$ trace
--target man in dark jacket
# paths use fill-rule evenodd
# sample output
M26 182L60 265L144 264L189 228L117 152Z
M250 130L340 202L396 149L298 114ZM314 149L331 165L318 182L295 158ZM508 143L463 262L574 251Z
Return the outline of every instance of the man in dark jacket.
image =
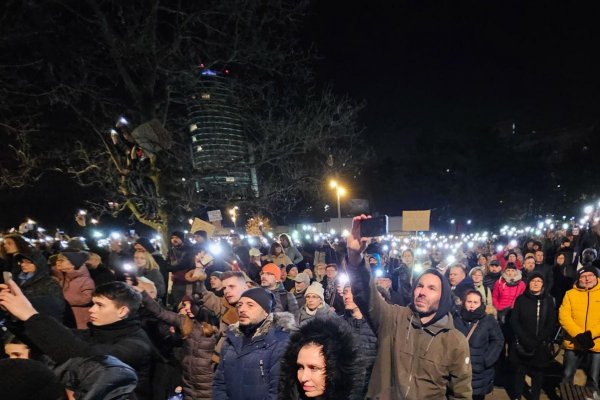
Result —
M185 272L192 269L195 267L194 258L194 250L191 245L185 242L185 233L178 231L174 231L171 236L170 240L172 245L168 252L168 271L172 273L172 280L171 303L175 308L178 305L185 294L186 288L188 283L185 278Z
M277 399L280 365L280 361L289 340L290 331L295 330L293 316L287 313L272 313L276 299L271 292L262 288L253 288L244 292L237 303L239 322L230 326L221 354L221 360L216 371L213 386L213 400L254 400Z
M123 282L112 282L96 288L92 297L93 305L90 309L90 329L83 331L72 331L62 325L55 319L38 313L15 283L11 281L8 285L0 285L0 304L17 319L23 322L23 335L45 354L52 358L57 364L61 364L74 357L88 357L96 355L112 355L136 370L139 382L135 393L139 399L151 399L150 377L153 349L150 340L141 327L136 314L141 302L141 294Z
M275 301L274 312L281 312L286 311L295 314L299 309L297 302L294 295L286 290L281 282L281 269L272 263L264 265L261 271L261 286L266 289L267 289L273 293L275 297Z
M452 300L448 280L435 269L426 270L416 281L413 290L412 302L408 308L387 304L378 293L368 268L364 262L363 255L368 239L360 236L360 223L366 216L354 217L351 233L347 236L348 263L354 290L360 291L358 304L363 314L367 315L378 337L378 352L367 393L367 397L394 400L438 399L442 398L459 399L472 399L471 372L468 342L462 333L454 328L452 314Z
M97 287L103 284L115 281L115 275L108 267L103 264L100 256L96 253L89 253L88 259L85 263L85 265L88 269L91 277L94 282L96 288Z

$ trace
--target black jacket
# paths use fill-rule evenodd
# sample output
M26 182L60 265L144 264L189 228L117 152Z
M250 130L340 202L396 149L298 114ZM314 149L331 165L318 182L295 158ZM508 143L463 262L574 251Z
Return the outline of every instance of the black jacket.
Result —
M472 381L473 395L485 395L489 393L493 390L494 375L494 365L497 360L504 345L504 338L501 330L496 320L491 316L485 314L485 308L482 308L476 320L471 321L467 321L471 318L463 318L462 311L455 314L454 324L456 329L460 330L466 337L475 323L478 323L469 339L469 345L472 370Z
M95 326L90 324L88 330L71 331L52 318L41 314L36 314L24 322L24 335L44 353L51 357L56 363L61 364L74 357L88 357L98 355L112 355L133 368L138 376L138 385L136 389L136 394L139 400L151 398L150 377L154 350L148 337L141 327L137 317L130 318L111 324L103 326Z
M557 313L553 299L544 289L543 293L537 296L526 290L523 294L516 299L511 315L510 322L512 328L515 335L515 339L525 350L534 352L533 357L524 357L518 354L516 350L516 343L512 343L511 350L511 357L514 362L537 367L542 367L550 361L549 354L544 347L544 343L548 343L553 337L557 329Z
M352 317L351 313L347 311L344 315L344 319L351 329L355 340L355 348L357 352L357 357L356 362L358 370L356 380L358 381L356 393L350 398L354 400L363 400L366 395L371 374L377 354L377 345L378 341L376 335L365 317L360 320Z
M275 297L275 307L274 312L288 312L294 314L299 310L298 304L294 295L286 290L281 283L277 288L271 291Z

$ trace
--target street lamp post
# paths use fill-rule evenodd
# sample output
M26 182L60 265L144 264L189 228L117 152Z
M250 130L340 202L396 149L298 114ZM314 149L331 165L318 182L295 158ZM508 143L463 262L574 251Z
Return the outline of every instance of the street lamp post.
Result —
M340 201L340 197L344 195L346 192L345 188L339 185L337 181L333 180L330 183L330 187L336 190L337 202L338 224L338 233L341 233L342 230L341 225L341 212Z

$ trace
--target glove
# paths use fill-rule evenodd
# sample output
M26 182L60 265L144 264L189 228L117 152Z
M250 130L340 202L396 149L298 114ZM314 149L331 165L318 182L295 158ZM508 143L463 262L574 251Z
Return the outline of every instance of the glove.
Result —
M588 350L593 348L595 344L590 331L586 331L582 333L577 335L576 335L574 339L579 346L582 350Z

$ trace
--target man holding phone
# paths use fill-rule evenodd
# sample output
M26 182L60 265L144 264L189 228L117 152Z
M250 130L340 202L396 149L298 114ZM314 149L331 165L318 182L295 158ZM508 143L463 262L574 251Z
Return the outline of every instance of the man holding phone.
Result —
M454 328L451 313L452 301L449 283L438 271L431 269L423 272L413 285L410 305L406 307L387 304L378 293L374 280L364 260L363 253L370 238L361 235L361 224L370 218L363 215L353 218L352 232L347 238L349 269L351 274L352 290L363 300L358 302L361 312L368 316L378 337L378 347L377 356L368 389L367 398L377 398L383 400L415 400L427 398L472 399L471 378L471 369L468 342L465 336Z

